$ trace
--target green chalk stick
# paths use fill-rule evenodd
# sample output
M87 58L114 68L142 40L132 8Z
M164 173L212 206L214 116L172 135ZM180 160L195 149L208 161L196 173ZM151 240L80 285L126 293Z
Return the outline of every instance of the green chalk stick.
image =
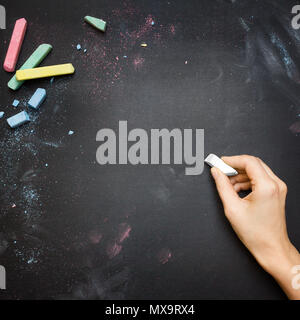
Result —
M90 24L99 30L103 32L105 32L106 28L106 22L101 19L100 19L93 17L89 16L85 16L84 20L86 20L84 21Z
M43 44L38 47L22 66L19 70L28 69L34 68L40 64L49 53L52 49L52 46L48 44ZM14 75L14 76L8 83L8 87L13 90L17 90L21 87L24 82L25 81L19 81L16 79L16 75Z

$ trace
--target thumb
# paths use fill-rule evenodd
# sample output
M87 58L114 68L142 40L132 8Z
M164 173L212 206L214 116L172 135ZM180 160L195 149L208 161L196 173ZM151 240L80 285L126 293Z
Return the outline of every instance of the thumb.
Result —
M228 177L216 167L213 167L211 170L212 175L215 181L218 192L223 204L225 210L236 205L240 199L237 193L234 189Z

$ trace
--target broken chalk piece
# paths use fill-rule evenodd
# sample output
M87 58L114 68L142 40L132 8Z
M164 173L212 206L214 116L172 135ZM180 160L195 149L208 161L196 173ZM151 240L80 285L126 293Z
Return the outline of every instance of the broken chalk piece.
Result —
M27 28L27 23L26 19L23 18L16 21L15 25L10 42L6 56L3 67L5 71L9 72L13 72L15 69L19 55Z
M76 44L78 45L76 46L77 50L81 50L81 45L80 44Z
M64 64L51 66L36 68L30 69L18 70L16 73L16 78L18 81L35 79L49 77L65 75L72 74L75 72L73 65L69 63L70 64Z
M23 111L7 119L7 122L11 128L15 128L22 125L23 124L29 122L30 120L29 116L26 111Z
M52 46L48 44L43 44L38 47L22 66L20 69L21 70L27 69L34 68L40 64L49 53L52 49ZM16 78L16 74L8 83L8 87L13 90L17 90L21 87L24 82L25 81L18 81Z
M2 111L0 113L0 119L3 118L3 117L5 113Z
M15 99L12 104L13 107L18 107L18 106L20 102L20 101Z
M106 30L106 22L101 19L100 19L93 17L89 16L85 16L84 18L85 22L89 23L91 25L97 29L103 32L107 31Z
M233 176L238 175L238 172L234 169L228 165L222 160L220 158L213 154L211 154L205 159L205 163L212 167L215 167L221 170L225 175L229 176Z
M38 88L34 94L29 101L28 104L31 108L38 109L45 99L46 97L46 90L41 88Z
M73 135L74 133L74 131L70 130L68 133L68 135Z

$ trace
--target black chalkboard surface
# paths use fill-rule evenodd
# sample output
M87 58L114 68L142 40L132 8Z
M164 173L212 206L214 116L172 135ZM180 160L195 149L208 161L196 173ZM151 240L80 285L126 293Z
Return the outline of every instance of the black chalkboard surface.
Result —
M298 1L168 0L156 1L136 0L16 1L0 0L7 14L7 30L0 30L0 61L4 60L15 20L24 17L28 20L28 28L18 63L19 68L39 44L50 43L54 49L41 65L72 63L76 69L75 75L57 78L51 83L49 79L28 81L16 92L9 90L6 84L12 75L0 70L1 111L6 113L0 121L0 264L6 267L8 289L0 291L0 299L284 299L284 295L276 284L256 263L237 238L226 220L208 168L200 176L186 176L183 165L121 165L101 166L96 162L97 132L104 127L117 131L119 121L126 120L129 128L205 129L205 154L214 153L219 155L252 154L263 158L288 185L287 220L290 239L300 249L299 179L300 75L300 31L292 28L292 8ZM29 111L33 121L15 130L9 128L5 119L17 112L11 104L14 99L20 100L19 110ZM38 87L47 89L47 99L38 112L28 110L27 101ZM83 22L85 14L107 20L107 31L102 33Z

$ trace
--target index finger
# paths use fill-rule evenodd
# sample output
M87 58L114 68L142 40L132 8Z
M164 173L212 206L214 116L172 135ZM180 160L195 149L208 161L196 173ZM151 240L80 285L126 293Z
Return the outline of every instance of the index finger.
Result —
M246 172L250 180L258 181L259 180L263 179L267 179L270 177L269 176L264 168L258 158L252 156L246 155L240 155L242 156L222 157L223 161L234 168L240 172Z

